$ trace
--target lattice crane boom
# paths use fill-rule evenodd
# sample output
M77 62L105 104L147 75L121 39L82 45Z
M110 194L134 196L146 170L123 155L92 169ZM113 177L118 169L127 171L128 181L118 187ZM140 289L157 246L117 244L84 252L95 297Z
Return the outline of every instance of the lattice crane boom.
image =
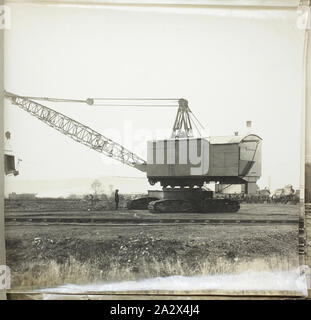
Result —
M65 115L30 99L29 97L25 97L14 94L13 93L5 92L5 96L11 100L11 102L38 119L60 132L74 140L98 152L105 154L105 155L137 169L141 171L146 171L146 161L140 157L119 144L92 129Z

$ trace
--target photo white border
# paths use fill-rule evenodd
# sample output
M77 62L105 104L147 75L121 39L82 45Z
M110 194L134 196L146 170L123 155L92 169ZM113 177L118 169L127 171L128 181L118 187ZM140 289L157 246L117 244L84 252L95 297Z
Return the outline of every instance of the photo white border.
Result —
M116 5L147 6L182 6L205 7L211 6L226 7L255 7L262 8L266 7L282 9L298 8L299 3L310 6L310 1L288 0L221 0L217 1L207 0L160 0L156 1L150 0L73 0L9 0L5 3L29 3L52 4L85 5L91 4L96 5ZM310 48L311 38L311 31L306 29L306 38L308 38L309 44L306 50L304 70L305 70L304 79L305 79L303 91L302 122L303 124L301 146L302 144L301 157L301 189L302 199L307 203L311 203L311 200L307 194L305 195L305 187L311 185L311 175L306 168L311 165L311 137L306 136L307 129L311 118L311 56ZM304 253L301 257L300 264L305 263L311 267L311 253L310 246L307 239L311 238L311 215L305 214L303 202L299 221L303 223L303 230L301 239L305 238ZM2 131L0 142L2 146L4 142L3 134L4 106L4 99L3 95L4 89L4 30L0 30L0 69L1 73L0 88L1 113L0 120L0 124ZM3 174L1 179L0 222L0 265L5 265L5 244L4 221L4 176ZM205 294L200 296L201 300L204 296L208 299L215 298L221 299L226 297L226 295L216 296ZM6 298L5 292L0 292L0 300ZM4 171L4 162L0 160L0 170ZM182 293L176 292L171 298L177 297ZM17 298L18 294L12 294L10 298ZM0 0L0 5L4 5L4 0ZM135 300L135 293L130 294ZM242 299L249 298L243 294ZM230 298L237 299L239 295ZM311 298L311 293L309 289L309 298ZM31 294L29 294L27 299L31 298ZM198 300L198 295L193 297ZM3 148L1 152L3 160ZM118 293L116 292L116 298L118 298ZM191 294L186 295L191 298ZM77 298L82 298L83 294ZM259 296L254 298L259 300ZM302 111L298 108L297 112ZM150 298L153 296L151 292ZM266 295L265 298L270 298ZM104 299L105 295L102 294Z

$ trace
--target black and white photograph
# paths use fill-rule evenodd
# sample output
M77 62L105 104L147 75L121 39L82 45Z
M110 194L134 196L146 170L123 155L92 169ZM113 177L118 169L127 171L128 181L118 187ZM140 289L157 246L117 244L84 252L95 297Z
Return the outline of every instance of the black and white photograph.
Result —
M23 298L56 299L116 295L149 295L276 296L307 297L310 292L309 245L305 230L305 214L311 210L310 147L311 92L310 5L309 1L116 1L9 1L2 6L4 45L3 135L4 153L4 219L5 263L1 267L7 275L7 291L13 298L27 291Z

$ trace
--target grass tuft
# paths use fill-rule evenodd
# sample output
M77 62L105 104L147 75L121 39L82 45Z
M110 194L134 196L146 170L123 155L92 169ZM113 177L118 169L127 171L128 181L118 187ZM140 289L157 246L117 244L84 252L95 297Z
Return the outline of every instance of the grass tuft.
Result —
M296 257L274 256L270 257L249 260L243 259L231 259L219 257L219 258L204 260L191 265L183 263L181 260L168 260L161 261L154 259L147 261L142 258L139 264L134 267L130 265L121 265L115 262L111 264L103 270L100 258L94 261L87 261L83 262L71 257L61 264L53 260L28 263L22 264L19 271L12 271L12 289L50 287L69 283L78 284L83 284L107 281L117 281L136 280L157 277L161 277L177 275L185 276L204 275L227 274L236 274L250 270L262 272L265 271L288 271L298 267L298 262Z

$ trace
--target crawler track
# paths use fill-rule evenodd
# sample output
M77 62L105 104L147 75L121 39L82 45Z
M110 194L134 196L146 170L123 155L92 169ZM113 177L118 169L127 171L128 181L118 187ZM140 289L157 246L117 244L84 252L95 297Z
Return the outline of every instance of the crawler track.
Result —
M238 219L226 218L222 219L214 218L182 218L178 219L174 218L124 218L120 219L115 218L83 217L50 217L34 216L30 217L24 216L14 217L5 217L5 223L30 225L35 224L59 224L63 225L70 224L84 224L105 225L109 226L114 225L120 226L137 225L152 225L150 226L159 225L168 225L185 224L190 225L194 224L213 225L254 225L264 225L297 224L298 227L298 219Z

